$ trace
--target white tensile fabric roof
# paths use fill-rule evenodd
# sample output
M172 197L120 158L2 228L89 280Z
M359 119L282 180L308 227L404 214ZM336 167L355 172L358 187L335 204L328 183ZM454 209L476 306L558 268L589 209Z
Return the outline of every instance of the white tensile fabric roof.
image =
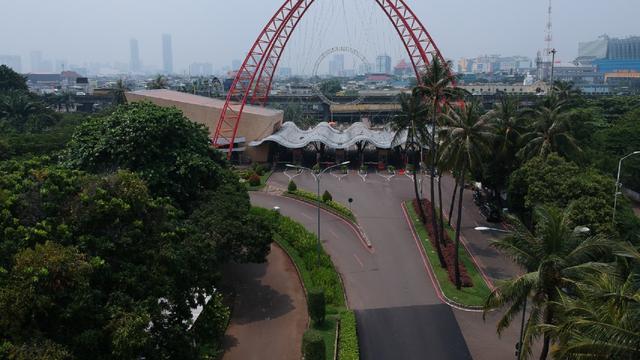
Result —
M403 144L406 140L406 133L398 139L397 143L393 143L396 132L389 130L374 130L370 129L364 124L360 122L355 123L345 130L339 130L324 122L309 130L301 130L292 122L285 122L278 132L261 140L252 142L248 145L255 147L269 141L277 143L282 146L292 149L304 148L311 143L320 142L333 149L347 149L355 145L359 142L364 141L382 149L389 149L398 145Z

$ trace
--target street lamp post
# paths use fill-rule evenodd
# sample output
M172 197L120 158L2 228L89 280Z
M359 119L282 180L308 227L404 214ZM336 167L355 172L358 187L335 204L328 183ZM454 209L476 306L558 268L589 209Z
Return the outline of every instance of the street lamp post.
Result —
M351 161L347 161L342 163L331 166L319 172L315 177L317 185L317 260L319 263L320 255L320 246L321 248L320 231L321 227L320 226L321 205L320 184L320 180L322 175L332 169L342 166L348 165ZM289 164L287 164L286 167L299 169L302 170L308 170L313 173L312 169L306 167Z
M619 160L619 162L616 182L614 198L614 204L612 218L612 223L615 224L616 211L617 205L617 199L621 189L620 179L622 166L622 162L626 159L635 155L639 155L640 151L635 151L623 157Z

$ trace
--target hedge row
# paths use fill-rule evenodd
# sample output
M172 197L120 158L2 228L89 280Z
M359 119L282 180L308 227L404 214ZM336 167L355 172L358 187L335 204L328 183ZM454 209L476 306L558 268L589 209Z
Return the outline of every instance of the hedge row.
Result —
M359 360L360 357L358 344L356 320L355 315L353 311L346 311L342 313L340 324L339 343L338 348L339 346L338 359L341 360Z
M333 200L325 201L324 202L321 197L321 205L326 208L328 208L353 221L353 222L357 222L355 216L350 209L339 203ZM319 197L314 193L298 189L293 191L287 191L287 194L296 197L317 202Z
M446 265L449 280L455 284L455 244L451 239L448 232L445 228L444 235L444 243L441 248ZM433 212L430 201L426 199L422 199L423 207L425 211L425 219L421 219L428 233L429 239L435 250L437 238L432 220ZM464 287L473 287L473 282L463 262L459 260L459 268L462 285ZM413 199L412 204L417 214L420 214L417 200ZM437 222L439 225L439 220Z

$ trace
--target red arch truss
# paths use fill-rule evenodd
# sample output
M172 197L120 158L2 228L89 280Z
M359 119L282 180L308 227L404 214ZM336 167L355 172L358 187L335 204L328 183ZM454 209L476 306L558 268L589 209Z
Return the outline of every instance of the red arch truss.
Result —
M233 150L238 128L246 103L261 105L266 104L277 67L288 42L300 21L315 0L286 0L266 25L256 40L237 73L229 91L216 128L213 139L214 146L225 148L230 158ZM424 69L430 63L430 58L437 57L444 62L444 59L435 43L423 25L404 0L372 0L377 3L395 28L410 58L418 80Z

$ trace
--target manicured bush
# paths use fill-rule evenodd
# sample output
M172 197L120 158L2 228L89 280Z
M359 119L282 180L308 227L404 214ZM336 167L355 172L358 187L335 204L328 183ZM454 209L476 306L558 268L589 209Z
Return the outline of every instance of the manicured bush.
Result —
M315 288L308 291L308 308L309 314L311 318L315 324L320 324L324 323L326 312L326 306L325 293L322 288Z
M326 203L327 203L333 200L332 195L327 191L329 190L325 190L325 191L322 196L322 201Z
M347 174L348 172L348 167L346 165L342 165L344 166L341 166L341 169L342 173Z
M335 201L331 200L326 202L322 202L321 206L329 209L357 223L357 221L351 210L345 206ZM294 191L289 191L289 194L295 197L316 202L319 200L316 194L302 190L296 190Z
M293 193L297 191L297 187L296 183L292 180L290 180L289 184L287 189L289 193Z
M319 164L315 164L312 168L313 172L318 173L319 173L321 169L320 170L320 166Z
M390 165L390 166L387 167L388 172L395 172L396 168L395 167Z
M302 350L303 356L305 360L325 360L326 347L323 339L320 333L315 330L310 329L304 332L303 339Z
M341 314L338 350L338 358L341 360L359 360L360 357L357 333L357 328L355 315L353 311L347 311Z
M258 176L262 176L265 174L266 170L265 166L256 163L252 165L253 170Z
M260 176L256 173L252 173L248 180L249 181L249 185L254 187L262 185L261 184L261 180Z

